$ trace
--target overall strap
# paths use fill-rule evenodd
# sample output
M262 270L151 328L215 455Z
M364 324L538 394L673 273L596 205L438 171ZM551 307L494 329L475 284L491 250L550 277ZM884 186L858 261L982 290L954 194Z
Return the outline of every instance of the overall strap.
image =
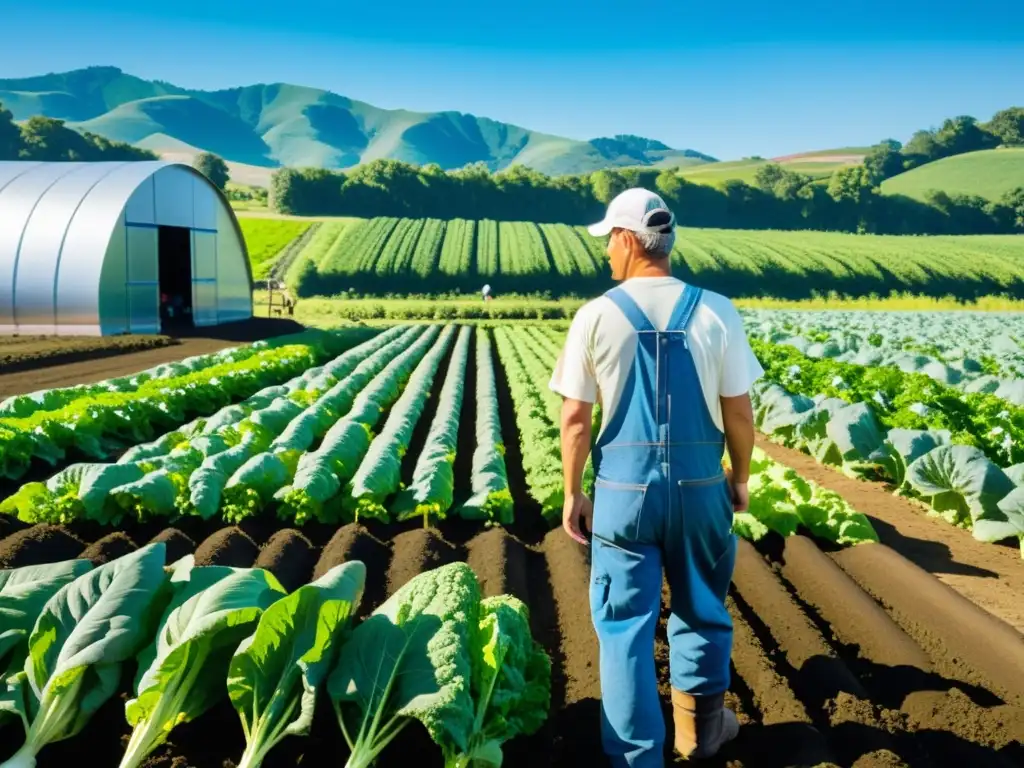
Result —
M620 285L608 291L605 295L615 303L638 332L656 330L646 315L640 308L635 301Z
M699 303L703 293L703 289L687 283L674 309L666 330L671 331L681 331L686 329Z

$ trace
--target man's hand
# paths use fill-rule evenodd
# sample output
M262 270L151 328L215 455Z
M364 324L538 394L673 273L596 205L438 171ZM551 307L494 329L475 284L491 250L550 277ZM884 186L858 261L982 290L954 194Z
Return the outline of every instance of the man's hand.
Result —
M749 505L749 495L748 484L745 482L734 482L730 476L729 483L734 512L738 513L746 511Z
M588 541L583 534L580 525L581 521L585 522L588 531L592 531L593 508L592 501L583 493L566 496L563 508L563 528L571 538L584 545L588 545Z

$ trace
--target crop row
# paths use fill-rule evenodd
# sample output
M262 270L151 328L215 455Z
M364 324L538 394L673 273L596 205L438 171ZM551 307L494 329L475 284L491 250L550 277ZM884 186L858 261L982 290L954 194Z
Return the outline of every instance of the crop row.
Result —
M787 232L678 228L672 265L681 277L729 296L763 296L767 284L774 294L787 298L804 298L831 291L854 296L906 292L964 297L1003 293L1019 286L1021 244L1012 237L950 237L862 236L825 232ZM480 278L499 279L502 293L548 291L557 296L587 294L609 284L604 243L578 226L485 220L417 220L381 217L349 220L348 231L317 256L310 245L311 271L297 266L292 276L303 295L330 295L351 288L368 295L403 292L436 293L477 288ZM419 230L415 249L396 263L391 254L413 228ZM379 260L389 265L387 286L376 277ZM544 246L545 254L541 261L538 242ZM542 274L528 268L543 265Z
M941 312L797 311L741 309L749 335L769 343L791 346L809 357L874 367L895 367L907 373L922 373L944 384L968 392L992 393L1016 406L1024 405L1024 350L1018 340L1024 338L1024 324L1017 316L985 313Z
M471 328L396 326L349 350L321 368L311 370L278 387L271 388L124 453L116 463L74 464L44 482L28 483L1 504L0 509L28 522L67 522L82 518L115 524L122 520L193 515L236 522L274 508L280 518L300 525L311 519L329 523L369 516L385 520L420 515L425 523L445 517L455 501L453 467L471 334ZM481 455L474 458L473 498L455 511L466 518L511 521L511 502L502 459ZM430 433L407 488L400 487L402 462L440 366L458 334ZM478 402L478 439L487 451L497 451L501 445L500 424L492 413L497 401L488 345L477 362ZM372 433L386 412L387 417L379 435Z
M1019 539L1024 547L1024 466L1019 439L1024 432L1024 413L989 394L964 394L939 384L924 374L905 373L894 368L871 368L802 357L791 347L754 344L768 376L753 388L756 427L773 440L808 453L824 464L836 466L849 475L881 479L892 484L899 493L920 498L949 523L971 530L976 539L991 542Z
M545 290L544 282L554 273L591 280L600 278L603 245L584 241L591 237L565 225L538 225L531 222L512 222L423 219L399 219L392 217L380 217L345 225L326 222L311 239L289 272L288 281L302 295L337 293L351 288L368 292L379 292L384 277L388 292L478 288L479 279L499 279L529 286L531 290Z
M370 517L385 521L422 517L425 526L453 513L464 518L510 523L513 514L498 405L504 394L497 390L489 330L477 329L475 447L466 503L454 504L454 474L472 334L470 327L395 326L348 350L329 363L255 395L125 452L117 462L74 464L43 482L28 483L0 505L0 510L28 522L67 523L81 518L114 525L125 519L174 518L182 515L236 522L268 512L297 526L313 520L330 525ZM527 491L551 526L561 521L562 475L559 430L561 399L545 385L560 349L553 330L499 327L493 331L494 346L505 374L513 407ZM408 456L414 431L422 420L429 429L417 456ZM434 383L442 381L429 426L423 415ZM835 504L824 516L837 526L849 509ZM593 490L593 468L588 460L583 489ZM751 534L760 529L739 520L736 529ZM403 485L403 471L415 458L408 486ZM594 413L593 432L597 432L602 418L599 407ZM863 535L831 539L851 542L872 537ZM774 527L765 511L764 525L791 534L792 530Z
M551 660L531 635L528 608L508 593L484 598L474 572L463 562L446 565L413 577L360 623L355 621L366 585L366 565L357 559L335 566L315 581L288 592L268 569L196 564L193 554L168 564L166 543L156 542L97 567L85 559L0 571L0 601L6 618L0 645L0 718L4 746L17 743L16 728L25 730L20 748L0 768L31 768L49 744L75 736L116 692L125 666L136 665L137 672L123 712L131 733L118 768L140 768L180 724L201 717L220 701L228 698L238 715L246 746L237 767L257 768L282 739L309 734L316 709L329 701L349 748L347 768L366 768L412 722L423 724L449 768L464 768L478 761L500 766L503 743L536 732L548 717L551 697Z
M302 236L310 226L309 221L256 219L241 217L239 222L247 249L253 277L256 281L265 279L279 256L293 241Z
M40 460L54 466L71 454L104 460L126 448L185 422L190 414L209 414L223 406L311 368L324 356L365 338L375 332L363 328L334 333L310 332L288 337L272 346L262 342L237 352L238 359L218 363L215 358L189 372L181 372L172 365L164 369L171 375L127 377L82 388L16 397L5 402L10 415L0 419L0 477L18 479Z

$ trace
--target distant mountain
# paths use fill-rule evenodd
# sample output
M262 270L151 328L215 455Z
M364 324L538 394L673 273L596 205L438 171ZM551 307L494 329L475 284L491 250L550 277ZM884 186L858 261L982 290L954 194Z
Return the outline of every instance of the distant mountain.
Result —
M166 82L141 80L114 67L92 67L75 71L17 79L0 79L0 101L20 121L39 114L68 121L68 126L177 157L208 150L233 163L264 168L309 166L340 170L383 157L423 165L433 162L448 170L481 161L494 171L519 163L550 175L591 172L602 168L633 166L669 167L715 162L715 158L690 149L677 150L655 140L626 135L582 141L540 133L490 119L452 111L429 113L383 109L323 90L281 83L253 85L217 91L188 90Z

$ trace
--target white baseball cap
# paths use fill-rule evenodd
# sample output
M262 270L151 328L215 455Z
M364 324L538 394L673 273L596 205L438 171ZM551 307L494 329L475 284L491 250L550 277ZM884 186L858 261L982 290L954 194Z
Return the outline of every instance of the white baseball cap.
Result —
M637 187L626 190L618 195L610 202L604 220L588 226L588 232L595 237L602 237L608 235L616 227L642 233L667 234L672 231L676 219L660 196L644 188Z

